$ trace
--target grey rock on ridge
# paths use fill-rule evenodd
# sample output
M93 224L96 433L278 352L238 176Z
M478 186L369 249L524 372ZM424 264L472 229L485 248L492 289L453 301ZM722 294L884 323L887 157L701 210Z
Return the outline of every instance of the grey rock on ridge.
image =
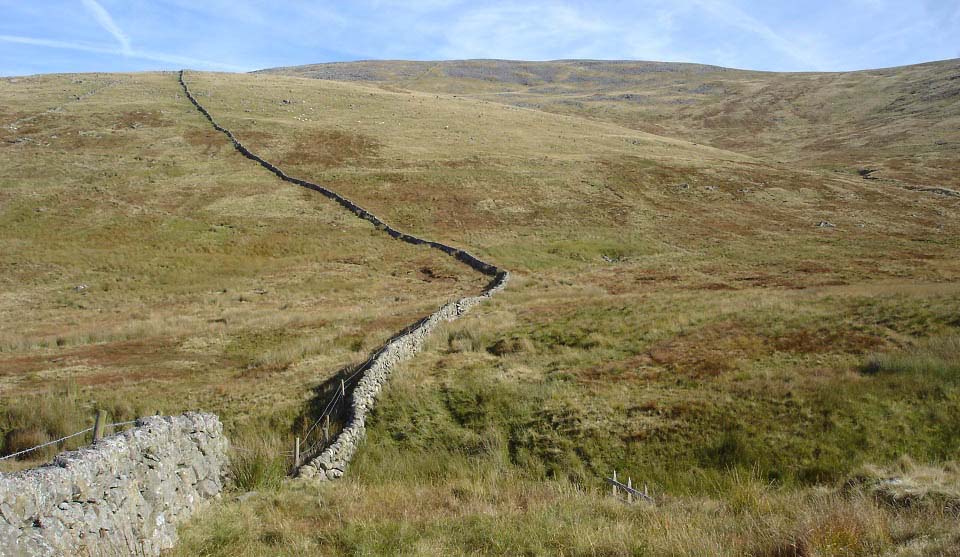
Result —
M101 440L91 447L58 455L50 465L11 474L0 474L0 557L75 555L158 555L176 543L176 526L195 512L205 501L219 496L223 488L228 462L228 443L218 417L212 414L186 413L180 416L150 417L138 420L135 428Z

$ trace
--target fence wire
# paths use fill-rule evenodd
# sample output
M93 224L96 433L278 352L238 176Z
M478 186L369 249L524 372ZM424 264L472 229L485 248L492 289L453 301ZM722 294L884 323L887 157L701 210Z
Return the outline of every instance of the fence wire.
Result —
M39 445L0 457L0 461L2 461L13 458L44 448L64 442L72 438L91 432L96 428L90 427L83 430L61 438L43 443ZM106 424L102 428L114 427L114 428L127 425L135 424L137 420L132 420L130 421Z

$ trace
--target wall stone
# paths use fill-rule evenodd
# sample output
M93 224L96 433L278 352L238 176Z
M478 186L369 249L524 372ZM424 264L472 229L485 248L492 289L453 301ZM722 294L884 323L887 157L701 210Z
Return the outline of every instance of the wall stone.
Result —
M180 416L142 418L132 430L102 439L90 447L58 455L50 465L11 474L0 474L0 557L76 555L159 555L161 550L173 547L176 540L176 526L196 511L205 501L219 496L223 488L227 465L228 444L218 417L211 414L187 413Z

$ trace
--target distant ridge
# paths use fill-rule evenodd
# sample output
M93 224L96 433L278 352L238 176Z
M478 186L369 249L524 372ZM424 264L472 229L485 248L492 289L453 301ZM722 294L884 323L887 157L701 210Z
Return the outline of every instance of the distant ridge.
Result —
M957 189L960 185L960 58L892 68L829 73L784 73L741 70L701 64L616 60L561 60L541 62L499 60L407 61L372 61L342 62L260 70L260 74L367 83L382 88L471 97L475 99L616 123L625 127L746 154L772 162L854 174L865 169L873 170L870 177L912 187Z
M560 60L539 62L492 59L472 59L468 60L434 61L374 60L350 62L337 62L265 69L252 73L275 73L320 79L348 81L378 81L411 80L426 77L446 77L458 79L473 79L525 85L562 82L574 83L595 82L599 83L608 82L610 74L635 75L650 73L706 73L732 71L739 71L721 67L701 64L619 60Z

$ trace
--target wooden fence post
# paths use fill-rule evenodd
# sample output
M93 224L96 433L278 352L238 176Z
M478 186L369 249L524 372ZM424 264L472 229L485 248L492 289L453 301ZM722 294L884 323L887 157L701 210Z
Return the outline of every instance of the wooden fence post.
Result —
M341 394L344 398L345 396L345 383L343 379L342 378L340 382L341 384Z
M294 455L294 468L299 468L300 464L300 438L298 435L295 440Z
M93 432L93 443L95 443L101 438L102 432L102 411L97 409L95 420Z
M611 484L612 486L612 494L615 498L617 496L617 492L618 490L616 484ZM615 483L617 480L617 476L616 469L615 471L614 469L612 478Z
M628 503L632 503L633 498L632 493L632 480L629 476L628 478L627 487L628 487L627 494L627 499Z
M324 416L324 424L323 429L324 439L324 443L329 443L329 429L330 421L329 414Z

